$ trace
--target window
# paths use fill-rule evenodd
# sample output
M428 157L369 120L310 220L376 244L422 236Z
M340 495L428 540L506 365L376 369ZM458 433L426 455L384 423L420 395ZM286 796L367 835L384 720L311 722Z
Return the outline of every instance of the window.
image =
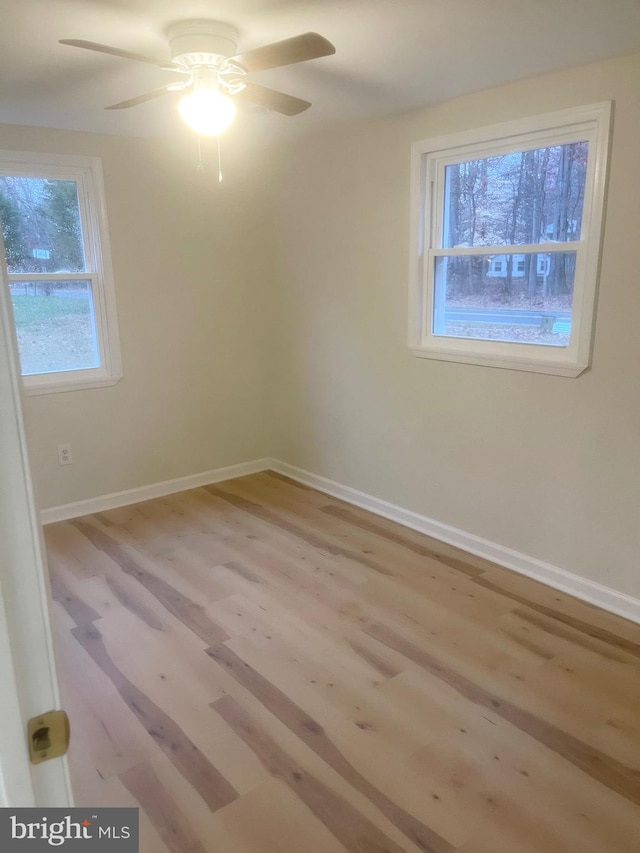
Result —
M114 384L122 376L100 161L96 158L55 156L31 153L0 151L0 216L22 373L26 394L48 393Z
M410 345L416 356L570 376L576 376L589 366L600 249L611 106L608 102L415 143L412 154L412 229Z

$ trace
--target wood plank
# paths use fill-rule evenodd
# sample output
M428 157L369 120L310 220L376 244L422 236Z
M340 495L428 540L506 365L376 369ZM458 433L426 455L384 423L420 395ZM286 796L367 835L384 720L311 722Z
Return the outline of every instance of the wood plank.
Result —
M215 831L208 835L210 850L231 853L281 853L285 850L295 853L306 851L313 853L346 853L345 848L323 823L319 821L291 789L272 777L268 777L263 783L215 815Z
M302 483L273 470L269 469L269 470L262 472L270 477L270 478L278 480L288 485L305 492L311 492L315 491L310 487Z
M236 494L253 500L275 510L292 520L306 520L312 528L316 528L332 539L336 537L342 544L351 546L364 553L393 554L395 564L434 569L442 576L457 577L458 571L472 578L493 567L488 561L455 548L397 523L336 499L311 490L300 494L296 488L271 476L270 472L265 471L250 477L243 478L223 484ZM416 561L416 556L424 558Z
M109 569L110 561L106 555L96 552L94 548L70 522L61 522L46 526L46 543L47 559L50 570L54 570L59 562L63 562L71 575L77 579L81 580L100 575Z
M111 683L69 633L58 655L60 684L64 699L64 708L70 717L71 735L68 757L72 768L72 780L76 775L74 770L88 765L103 780L114 776L136 763L151 757L157 748L123 702Z
M637 639L637 626L621 617L615 616L569 596L565 596L535 581L508 573L508 583L497 582L488 575L473 579L473 583L536 611L576 630L626 652L636 657L640 656L640 643ZM546 598L552 597L555 601L564 603L565 610L544 604L524 592L531 587L542 588ZM568 605L571 609L589 613L595 619L592 623L569 612ZM599 623L615 624L616 631L604 627ZM492 573L497 576L504 576L506 570ZM514 591L514 577L518 580L515 585L520 591ZM630 634L635 637L631 640L626 634Z
M331 554L340 555L368 567L376 572L385 575L393 576L393 572L378 561L370 559L366 555L354 550L343 547L334 543L321 535L306 530L304 526L287 521L281 518L273 511L245 498L239 496L221 486L205 486L205 490L214 496L226 501L244 512L249 513L269 524L274 525L302 540L313 547Z
M582 770L635 804L640 805L640 770L625 765L525 710L490 693L442 664L426 650L420 648L385 626L377 623L364 629L373 637L404 655L430 673L437 676L466 699L490 710L577 766Z
M374 786L348 762L327 736L322 726L287 697L285 693L277 688L228 648L223 645L207 649L207 654L230 673L246 688L275 716L353 787L366 797L408 838L426 853L450 853L453 849L451 844L397 805L385 794Z
M519 833L531 843L535 840L534 849L547 851L590 850L614 850L618 853L635 853L640 837L640 827L633 815L638 810L629 802L583 773L578 779L573 767L557 755L551 755L522 733L518 739L517 749L504 749L507 743L513 744L508 723L501 721L492 726L477 713L468 715L464 724L465 735L453 728L416 752L406 764L419 772L441 808L451 814L464 814L471 837L487 837L490 826L498 824L506 835L515 835Z
M473 565L467 560L456 558L443 553L443 549L427 546L421 542L414 542L404 531L392 530L370 516L361 516L352 510L333 504L327 504L321 510L331 517L340 519L382 538L399 545L420 555L435 560L456 571L473 578L482 575L484 570Z
M210 619L203 607L189 599L168 583L144 568L132 557L130 553L115 540L95 527L78 519L72 523L94 546L108 555L114 562L118 564L124 573L133 577L153 595L157 598L162 605L206 643L211 645L228 639L228 635Z
M351 679L348 674L340 675L328 665L322 666L312 659L300 655L300 650L280 641L267 647L254 633L229 641L225 644L282 690L305 711L329 731L346 724L352 727L354 738L363 732L375 734L376 743L382 742L401 758L409 754L431 736L424 712L416 713L413 708L390 701L383 691L383 687L396 679L372 679L368 681ZM407 664L417 671L417 667ZM443 689L438 681L437 686Z
M284 529L296 529L308 538L319 534L339 553L348 554L355 560L363 560L365 565L374 564L385 569L394 576L388 586L407 587L407 591L420 594L427 592L431 598L437 596L439 601L446 604L452 599L456 599L456 610L467 613L476 619L490 618L493 609L498 608L502 612L512 607L511 603L502 601L493 594L487 594L479 587L470 583L471 579L425 554L423 548L418 547L417 551L399 546L392 537L373 536L367 531L341 520L327 517L322 508L282 493L280 486L274 489L269 478L258 475L225 484L225 492L231 493L238 502L246 501L251 507L260 507L263 514L268 513L274 525L282 524Z
M67 588L63 582L57 574L53 573L50 576L50 581L52 597L62 605L77 626L88 624L100 619L100 614Z
M520 619L534 625L553 637L557 637L594 652L606 659L626 663L632 662L632 656L635 657L635 653L624 648L617 643L609 643L608 633L601 637L597 632L582 631L582 623L572 624L554 614L544 613L539 607L533 608L530 602L525 606L514 609L512 613Z
M262 582L258 575L237 561L227 561L224 565L226 568L234 572L252 583L261 584Z
M140 763L125 771L120 777L127 790L134 796L151 820L165 845L170 853L207 853L207 850L184 817L181 811L162 785L149 763Z
M92 657L94 661L111 680L125 702L156 743L209 806L213 812L236 799L237 793L228 782L184 733L180 727L120 672L111 660L104 646L100 632L92 625L73 629L71 633Z
M339 840L350 853L406 853L406 849L397 844L349 803L316 778L285 753L259 724L243 708L232 696L224 696L211 705L231 728L257 755L270 775L287 785L313 813Z
M151 608L146 606L139 596L120 580L114 577L106 576L105 581L109 589L120 603L128 610L139 618L147 625L153 629L160 631L164 630L164 623L159 619Z
M403 665L386 659L375 650L368 648L364 638L359 637L358 639L353 638L349 638L348 642L353 651L369 664L384 678L392 678L399 674L403 671Z

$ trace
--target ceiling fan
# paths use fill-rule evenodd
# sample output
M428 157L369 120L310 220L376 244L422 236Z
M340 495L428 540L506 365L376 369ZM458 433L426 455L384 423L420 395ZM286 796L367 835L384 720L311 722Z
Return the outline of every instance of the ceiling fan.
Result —
M263 86L248 79L249 74L334 54L336 49L328 40L316 33L307 33L237 54L238 31L232 26L223 22L204 20L190 20L173 24L167 31L171 60L151 57L95 42L75 39L62 39L59 43L154 65L163 70L179 74L185 78L136 97L111 105L105 109L126 109L173 92L186 92L178 106L184 120L197 132L204 135L220 135L235 117L236 103L254 104L288 116L296 115L311 106L310 102Z

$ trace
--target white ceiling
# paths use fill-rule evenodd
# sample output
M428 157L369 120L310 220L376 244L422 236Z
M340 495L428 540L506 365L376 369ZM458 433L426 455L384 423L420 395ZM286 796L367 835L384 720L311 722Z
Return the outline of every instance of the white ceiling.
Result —
M245 119L279 135L328 122L377 117L503 83L640 49L640 0L0 0L0 122L132 135L171 134L180 126L172 96L124 111L105 112L103 107L168 83L174 76L149 66L57 44L60 38L77 38L95 41L154 56L169 57L165 30L171 22L192 18L209 18L233 23L240 32L239 51L309 31L319 32L335 44L337 55L256 75L253 80L312 101L313 108L294 118L258 112Z

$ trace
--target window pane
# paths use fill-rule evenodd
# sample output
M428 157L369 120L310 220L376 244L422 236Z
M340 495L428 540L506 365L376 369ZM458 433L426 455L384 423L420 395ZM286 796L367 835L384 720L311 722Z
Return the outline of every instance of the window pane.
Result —
M435 258L434 310L432 332L437 336L514 342L565 347L570 343L576 252L496 255L448 256Z
M14 282L10 285L22 372L25 375L100 367L91 285L91 281L53 281L39 280L27 282Z
M579 240L581 236L582 219L588 148L588 142L575 142L462 162L445 167L445 188L443 237L442 248L522 244L535 244L546 241L563 242Z
M10 273L30 273L81 272L86 270L76 182L72 181L13 176L0 176L0 218L6 250L7 265Z

